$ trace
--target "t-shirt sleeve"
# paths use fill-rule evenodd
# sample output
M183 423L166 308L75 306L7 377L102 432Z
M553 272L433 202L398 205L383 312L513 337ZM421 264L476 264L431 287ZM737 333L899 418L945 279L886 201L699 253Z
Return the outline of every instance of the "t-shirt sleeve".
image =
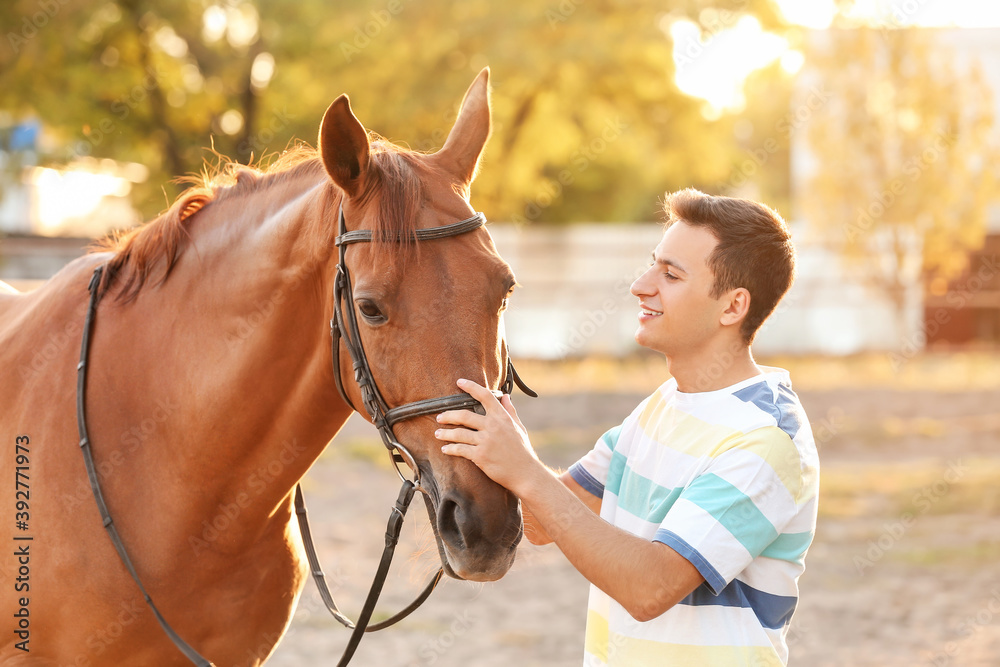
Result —
M697 568L713 591L718 594L775 540L796 514L802 482L801 459L794 442L781 429L765 427L737 436L735 444L715 456L705 471L685 487L661 523L653 539L673 548Z
M570 467L568 471L572 478L586 490L598 498L602 499L614 450L621 432L622 424L609 430L599 438L595 445L589 452Z

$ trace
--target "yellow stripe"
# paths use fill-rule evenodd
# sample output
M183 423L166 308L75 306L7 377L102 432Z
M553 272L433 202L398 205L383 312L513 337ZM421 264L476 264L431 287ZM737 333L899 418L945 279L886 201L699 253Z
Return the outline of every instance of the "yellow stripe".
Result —
M608 631L608 623L605 618L592 609L588 609L585 640L585 651L606 663L607 661Z
M766 426L747 433L725 426L711 424L674 408L666 409L664 401L649 401L639 418L639 423L644 434L661 445L690 456L715 458L726 452L735 448L756 454L769 465L798 504L802 504L810 499L816 490L813 480L804 480L801 457L793 441L778 426ZM799 497L805 489L807 497Z
M782 667L782 663L772 646L705 646L669 644L643 639L632 638L609 632L607 620L594 611L588 610L585 649L587 653L610 667L686 667L690 666L707 667L733 667L739 665L751 665L755 667Z
M714 457L735 445L733 438L742 435L741 431L722 425L711 424L674 408L666 408L662 401L650 401L639 416L639 425L647 437L661 444L694 457L710 456Z
M754 430L740 438L740 450L751 452L765 460L799 504L805 501L799 496L803 490L803 470L801 456L795 444L784 431L777 427L768 426Z

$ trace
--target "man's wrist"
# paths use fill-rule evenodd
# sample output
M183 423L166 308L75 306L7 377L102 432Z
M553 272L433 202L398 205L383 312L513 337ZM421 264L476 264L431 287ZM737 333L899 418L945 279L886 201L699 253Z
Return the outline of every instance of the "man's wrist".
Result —
M546 484L553 482L560 483L551 470L536 458L532 465L527 466L523 474L518 477L516 488L509 489L526 504L532 504L543 494Z

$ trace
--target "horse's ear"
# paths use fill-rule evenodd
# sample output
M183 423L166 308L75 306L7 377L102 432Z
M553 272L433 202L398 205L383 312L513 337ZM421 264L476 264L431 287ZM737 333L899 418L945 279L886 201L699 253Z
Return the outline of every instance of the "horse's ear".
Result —
M467 186L471 184L476 175L480 159L491 132L491 116L489 78L489 67L483 69L466 92L456 121L442 149L435 155L435 159L450 173L456 176Z
M323 163L332 180L350 196L354 196L361 190L365 174L368 167L370 150L367 132L352 112L348 96L342 93L328 108L321 123L318 142Z

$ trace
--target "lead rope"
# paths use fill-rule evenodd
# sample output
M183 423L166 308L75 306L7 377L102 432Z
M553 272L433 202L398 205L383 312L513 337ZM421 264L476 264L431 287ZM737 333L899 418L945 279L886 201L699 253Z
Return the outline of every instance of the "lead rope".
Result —
M119 535L101 492L99 479L93 457L85 419L85 399L90 338L96 314L98 299L98 287L104 268L104 264L96 268L89 285L90 299L83 332L80 361L78 365L77 400L77 413L80 444L91 488L105 528L122 562L137 585L160 626L178 649L193 663L199 667L214 667L213 663L203 657L180 637L167 622L158 609L144 587Z

